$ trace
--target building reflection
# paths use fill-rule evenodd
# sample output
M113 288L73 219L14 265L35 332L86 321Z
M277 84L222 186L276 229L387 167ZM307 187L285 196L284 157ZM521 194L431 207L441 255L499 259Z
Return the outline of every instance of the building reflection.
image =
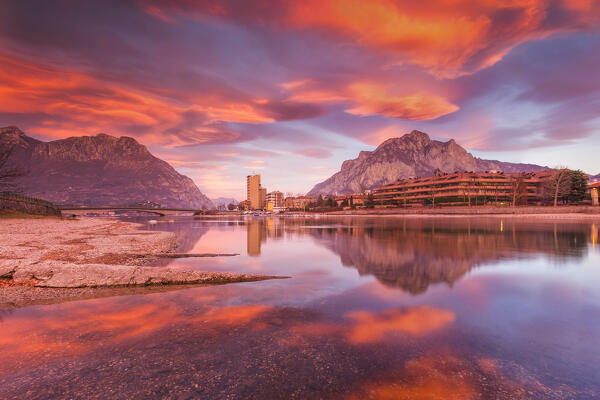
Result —
M597 242L597 230L594 225L573 224L523 223L514 220L486 219L461 221L457 220L416 220L406 219L376 223L367 219L356 219L334 228L306 229L307 233L317 238L320 243L339 255L343 265L357 269L360 275L373 275L386 286L400 288L412 294L425 293L431 284L442 283L452 285L476 266L507 258L517 258L540 254L555 257L579 258L586 254L588 244Z
M255 219L247 221L247 254L250 256L260 256L262 243L268 239L266 238L275 239L279 239L284 237L284 221L279 218L272 218L264 219Z
M263 221L249 221L247 228L247 252L249 256L259 256L261 253L261 247L262 241L266 238L263 232Z

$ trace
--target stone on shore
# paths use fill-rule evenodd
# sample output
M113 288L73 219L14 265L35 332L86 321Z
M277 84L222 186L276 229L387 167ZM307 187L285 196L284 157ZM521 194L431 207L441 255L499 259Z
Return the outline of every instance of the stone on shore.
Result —
M197 284L237 282L262 280L272 278L267 276L213 272L179 270L171 268L161 268L153 267L93 264L58 264L54 262L47 262L34 265L29 265L17 268L12 275L14 283L32 283L37 287L70 288L116 286L148 285L155 284Z
M176 246L176 234L170 232L148 231L140 230L138 224L102 219L63 220L53 219L51 220L5 220L0 226L0 279L9 284L50 288L72 288L175 284L199 284L253 281L274 278L269 276L183 270L177 268L144 266L148 261L170 253Z

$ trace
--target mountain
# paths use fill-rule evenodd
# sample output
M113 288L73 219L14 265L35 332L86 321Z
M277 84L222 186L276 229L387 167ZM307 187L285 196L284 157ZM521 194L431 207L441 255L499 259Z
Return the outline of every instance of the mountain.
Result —
M432 176L437 167L444 172L501 170L508 173L515 172L526 172L544 170L549 168L531 164L519 164L490 160L485 160L474 157L452 139L447 142L433 140L425 133L415 130L399 138L392 138L383 142L373 151L361 151L356 159L344 161L339 171L328 179L316 185L307 195L315 197L321 194L346 193L359 192L396 181L397 179Z
M219 206L223 206L227 207L228 205L232 203L237 206L238 202L236 199L232 198L218 197L220 198L211 199L215 207L219 208Z
M212 208L212 203L198 188L191 179L177 172L168 163L153 156L145 147L130 137L116 137L104 134L93 136L72 137L48 142L39 141L26 135L16 127L5 127L0 130L0 190L16 190L26 195L45 199L57 204L97 206L123 206L146 201L158 203L163 207L186 208L199 209L203 207ZM11 174L18 175L6 180L1 177Z

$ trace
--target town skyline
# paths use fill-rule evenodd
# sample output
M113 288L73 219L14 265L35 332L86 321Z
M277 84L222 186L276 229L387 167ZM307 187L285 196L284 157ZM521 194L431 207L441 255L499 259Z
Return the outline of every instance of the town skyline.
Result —
M479 158L553 166L563 165L595 175L600 169L591 149L600 147L600 83L596 77L600 66L599 3L594 1L536 0L529 2L437 1L422 6L403 1L377 0L361 5L359 13L353 0L308 1L277 4L222 2L209 3L180 0L170 2L144 1L67 2L56 4L35 1L36 13L31 13L31 2L5 1L0 6L0 65L0 126L16 125L31 136L44 141L75 136L103 134L133 137L180 172L190 177L207 196L244 198L243 178L251 172L263 173L266 187L276 187L283 192L304 193L340 169L342 161L356 158L361 150L373 150L380 142L418 129L441 141L454 140Z

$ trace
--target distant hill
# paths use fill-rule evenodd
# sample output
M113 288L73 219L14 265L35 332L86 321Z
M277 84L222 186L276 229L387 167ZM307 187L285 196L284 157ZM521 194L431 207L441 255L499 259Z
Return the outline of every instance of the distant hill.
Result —
M392 138L383 142L373 151L361 151L356 159L344 161L339 171L328 179L316 185L307 195L316 197L320 194L339 194L359 192L406 178L432 176L437 168L444 172L501 170L508 173L517 172L525 172L545 170L550 168L532 164L522 164L480 159L473 156L453 140L446 142L433 140L425 133L416 130L399 138Z
M232 198L218 197L220 198L211 199L215 207L217 207L217 208L222 205L226 207L230 204L232 203L236 205L239 203L236 199Z
M0 190L16 190L24 194L48 200L56 204L96 206L125 205L148 201L157 203L164 207L188 208L199 209L203 207L210 208L214 205L198 188L191 179L177 172L168 163L153 156L145 147L130 137L116 137L104 134L76 137L46 142L29 137L16 127L0 128L0 176L17 175L8 179L0 179Z

